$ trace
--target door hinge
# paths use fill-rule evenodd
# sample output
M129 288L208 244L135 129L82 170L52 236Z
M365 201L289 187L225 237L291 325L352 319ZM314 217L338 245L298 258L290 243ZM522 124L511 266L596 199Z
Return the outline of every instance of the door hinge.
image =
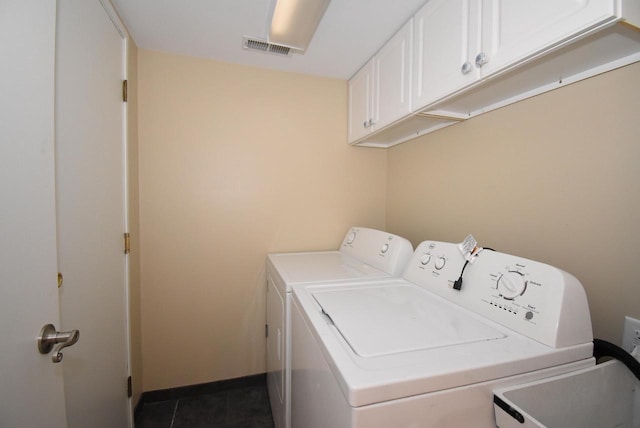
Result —
M132 378L130 375L127 379L127 395L130 399L131 398L133 394L132 387Z
M123 80L122 83L122 94L123 102L127 102L128 100L128 82L127 80Z
M129 254L130 252L130 234L128 233L124 233L124 252L125 254Z
M269 331L268 326L269 328L268 324L265 324L265 337L269 338L268 337Z

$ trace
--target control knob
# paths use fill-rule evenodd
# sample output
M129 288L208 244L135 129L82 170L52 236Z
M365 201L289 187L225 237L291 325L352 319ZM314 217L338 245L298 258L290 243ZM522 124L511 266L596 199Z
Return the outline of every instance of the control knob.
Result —
M504 299L511 300L523 294L527 285L523 274L517 271L508 271L500 276L497 281L497 288L499 292Z
M428 264L431 259L431 255L427 253L426 253L422 255L419 260L421 265L425 266L426 265Z

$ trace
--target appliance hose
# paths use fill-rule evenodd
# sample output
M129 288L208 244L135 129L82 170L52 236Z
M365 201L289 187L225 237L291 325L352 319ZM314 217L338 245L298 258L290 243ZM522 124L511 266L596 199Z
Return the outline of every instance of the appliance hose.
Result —
M593 351L593 355L598 363L599 360L604 357L611 357L617 359L627 366L628 369L635 375L638 380L640 380L640 362L637 360L630 354L622 348L612 343L599 339L594 339L593 342L594 346Z

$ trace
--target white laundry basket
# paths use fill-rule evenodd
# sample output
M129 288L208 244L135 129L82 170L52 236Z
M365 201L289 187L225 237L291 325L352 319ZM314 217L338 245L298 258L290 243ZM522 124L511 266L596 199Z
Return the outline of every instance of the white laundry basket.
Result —
M615 359L598 365L571 373L516 386L501 389L494 391L494 409L497 426L501 428L522 428L537 427L562 428L640 428L640 382L624 364Z

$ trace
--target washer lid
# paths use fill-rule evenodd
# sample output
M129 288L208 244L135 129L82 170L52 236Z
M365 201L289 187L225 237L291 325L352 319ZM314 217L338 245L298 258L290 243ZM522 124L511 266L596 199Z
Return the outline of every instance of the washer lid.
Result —
M437 299L427 296L424 290L410 285L391 285L386 286L340 289L313 292L313 296L322 309L323 313L329 317L337 329L356 354L362 357L374 357L504 338L504 334L462 311L453 311L445 306Z

